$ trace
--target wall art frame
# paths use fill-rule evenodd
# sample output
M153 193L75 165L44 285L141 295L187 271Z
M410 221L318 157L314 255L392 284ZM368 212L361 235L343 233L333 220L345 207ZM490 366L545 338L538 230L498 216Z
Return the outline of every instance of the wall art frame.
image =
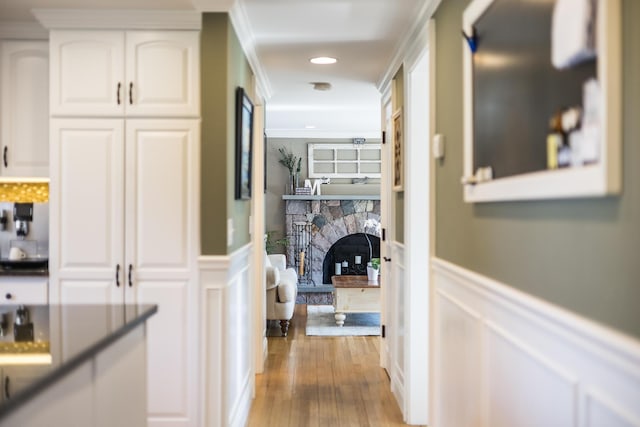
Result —
M242 87L238 87L236 91L236 141L235 200L251 200L251 195L253 135L253 118L254 106L250 99Z

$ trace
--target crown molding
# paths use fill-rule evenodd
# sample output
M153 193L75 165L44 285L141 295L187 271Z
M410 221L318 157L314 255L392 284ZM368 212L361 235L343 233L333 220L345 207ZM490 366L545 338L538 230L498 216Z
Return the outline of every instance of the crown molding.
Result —
M378 90L382 93L389 89L389 86L395 74L406 59L408 54L415 51L426 39L428 22L435 12L442 0L430 0L424 2L418 10L415 19L400 39L394 50L394 54L387 68L378 81L377 86Z
M152 30L200 30L202 26L202 19L200 11L186 10L140 10L98 9L35 9L31 12L46 29L108 29L125 30L129 29Z
M237 0L229 12L231 23L235 30L243 50L252 69L255 75L259 94L267 101L272 95L272 88L266 72L259 59L255 47L255 40L253 34L250 29L251 28L244 4L243 0Z
M32 40L47 40L49 37L49 31L37 22L29 21L25 21L23 22L3 22L0 26L0 39L9 39Z

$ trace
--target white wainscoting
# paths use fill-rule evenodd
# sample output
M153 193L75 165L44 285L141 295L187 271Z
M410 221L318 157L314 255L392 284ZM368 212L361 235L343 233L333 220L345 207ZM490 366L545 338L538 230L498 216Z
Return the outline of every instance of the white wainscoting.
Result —
M203 352L201 356L201 370L204 374L202 378L201 391L204 398L202 418L206 427L240 427L246 424L253 395L253 367L251 293L251 262L252 244L248 244L228 256L201 256L199 260L201 284L201 304L202 319L201 341Z
M434 320L434 372L433 421L430 425L438 427L526 427L530 426L589 427L640 427L640 342L622 334L498 282L435 257L432 262L435 289Z
M391 244L391 264L392 269L391 276L391 280L387 288L387 295L391 300L389 305L390 311L387 321L386 329L388 333L387 337L390 341L390 372L391 390L403 412L405 407L405 330L405 252L405 248L403 244L395 241ZM385 263L382 268L390 264Z

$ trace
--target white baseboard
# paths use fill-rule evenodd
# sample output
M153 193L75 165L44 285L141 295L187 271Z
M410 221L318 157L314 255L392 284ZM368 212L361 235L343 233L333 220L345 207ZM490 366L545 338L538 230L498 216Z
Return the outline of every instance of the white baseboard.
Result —
M434 283L434 366L433 427L481 426L502 427L526 426L619 427L640 427L640 342L627 336L501 283L440 259L432 259Z

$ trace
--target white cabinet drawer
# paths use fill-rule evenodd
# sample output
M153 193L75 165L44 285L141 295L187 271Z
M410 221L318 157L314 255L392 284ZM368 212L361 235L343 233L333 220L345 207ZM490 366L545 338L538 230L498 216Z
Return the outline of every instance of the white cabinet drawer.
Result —
M9 278L4 278L0 279L0 303L12 305L15 304L48 304L48 282L47 278L37 279L30 277L26 278L22 277L13 277Z

